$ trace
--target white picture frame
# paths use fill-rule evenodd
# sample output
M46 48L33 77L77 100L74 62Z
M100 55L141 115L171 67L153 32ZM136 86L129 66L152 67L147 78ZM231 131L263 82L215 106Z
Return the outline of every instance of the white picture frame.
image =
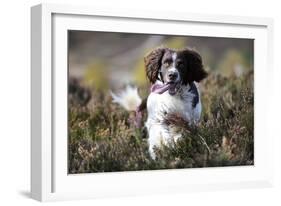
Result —
M222 190L255 187L269 187L273 185L273 141L274 135L270 130L269 118L271 114L269 108L271 103L270 98L264 99L261 95L272 86L270 78L273 74L273 31L273 20L268 18L209 15L182 13L165 13L148 11L116 10L109 8L97 8L50 4L41 4L31 8L31 48L32 52L31 69L31 92L32 96L31 103L31 197L37 200L44 201L78 199L143 194L170 193L194 191L208 191L216 189ZM177 34L186 35L250 38L255 39L255 56L254 60L255 78L255 166L191 169L131 172L124 172L71 175L67 175L67 152L66 148L67 134L66 100L67 88L67 47L66 34L68 29L103 31L111 31L143 33ZM188 25L192 30L181 29L183 25ZM176 28L168 31L166 25ZM267 82L267 88L263 87L263 82ZM156 32L154 25L159 25Z

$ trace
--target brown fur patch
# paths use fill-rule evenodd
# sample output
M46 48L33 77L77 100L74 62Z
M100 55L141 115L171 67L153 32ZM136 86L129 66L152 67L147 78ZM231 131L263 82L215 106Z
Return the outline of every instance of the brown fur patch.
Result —
M158 72L161 66L161 60L164 54L167 49L168 48L164 48L160 47L152 51L147 55L144 58L145 65L146 71L147 76L151 83L155 83L157 79L158 75Z
M186 60L187 68L186 74L183 78L185 84L188 83L190 83L194 81L199 82L205 78L206 78L208 74L207 73L204 69L204 68L201 56L198 52L194 50L189 48L185 48L185 49L178 51L178 56L179 56L183 55Z

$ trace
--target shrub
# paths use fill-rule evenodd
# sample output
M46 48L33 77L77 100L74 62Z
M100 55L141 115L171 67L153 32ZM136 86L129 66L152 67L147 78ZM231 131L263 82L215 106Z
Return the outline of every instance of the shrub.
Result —
M191 128L175 114L167 118L166 123L176 125L183 136L178 142L172 145L163 145L159 148L155 148L157 156L156 160L151 159L148 152L147 136L145 128L136 128L131 120L134 114L127 112L118 106L112 103L111 98L107 92L103 93L96 91L91 91L91 99L87 105L78 104L82 101L69 101L68 116L69 127L68 158L69 173L80 173L125 171L182 168L207 167L224 166L247 165L254 165L254 112L253 73L250 72L239 77L233 76L227 77L223 77L217 74L210 75L200 86L203 109L201 121L197 128ZM145 114L141 124L143 125L146 118ZM146 93L144 88L140 93Z

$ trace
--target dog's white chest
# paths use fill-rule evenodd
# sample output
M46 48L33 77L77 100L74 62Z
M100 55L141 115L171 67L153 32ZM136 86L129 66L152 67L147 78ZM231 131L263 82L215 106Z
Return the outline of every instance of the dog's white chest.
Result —
M194 112L195 112L198 105L194 108L193 109L192 102L194 95L191 93L185 92L184 94L180 95L179 94L175 95L171 95L167 92L166 92L162 94L151 93L148 98L147 104L148 114L148 119L150 119L156 122L160 122L164 119L166 114L176 113L177 114L181 115L182 117L188 121L193 121Z
M163 93L165 94L159 94L151 93L148 98L147 106L148 110L148 115L157 119L160 120L164 117L162 116L169 113L181 113L181 114L185 111L185 107L184 102L179 96L172 96L167 92Z

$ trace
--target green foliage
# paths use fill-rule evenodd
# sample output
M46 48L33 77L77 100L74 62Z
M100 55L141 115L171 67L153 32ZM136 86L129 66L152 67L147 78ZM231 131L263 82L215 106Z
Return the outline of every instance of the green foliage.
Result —
M108 84L109 80L108 79L108 72L107 65L106 65L101 61L95 61L95 62L88 65L86 69L86 71L84 77L85 84L89 85L89 86L94 88L98 90L104 90L108 89L109 85Z
M250 72L239 77L232 75L228 77L213 74L203 81L200 86L203 109L201 121L198 127L194 128L187 127L187 124L178 124L178 130L184 135L178 142L172 145L164 145L160 148L155 148L157 156L156 160L151 159L148 152L147 135L144 127L140 129L135 127L132 120L134 113L130 113L112 103L111 99L107 92L92 91L92 98L86 107L72 103L69 106L69 142L68 146L69 162L69 173L79 173L146 170L182 168L211 167L219 166L252 165L254 158L254 116L253 73ZM146 118L146 113L142 121L143 126ZM145 93L146 89L142 87L141 92Z

